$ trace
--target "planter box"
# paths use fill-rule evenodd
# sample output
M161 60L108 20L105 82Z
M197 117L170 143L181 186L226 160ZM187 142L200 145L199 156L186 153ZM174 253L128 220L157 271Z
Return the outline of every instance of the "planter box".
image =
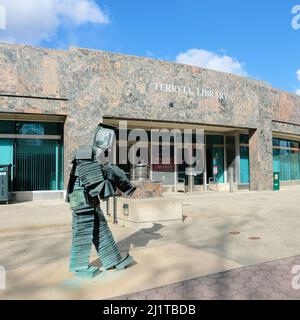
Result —
M161 197L161 198L136 199L128 198L117 198L117 211L118 223L123 226L141 229L142 228L149 228L153 227L153 224L167 225L177 223L182 223L182 204L181 200L172 198Z

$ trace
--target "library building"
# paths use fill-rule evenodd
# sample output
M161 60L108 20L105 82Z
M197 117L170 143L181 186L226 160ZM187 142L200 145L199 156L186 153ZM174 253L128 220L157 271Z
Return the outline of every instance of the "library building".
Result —
M119 163L130 179L145 179L161 181L165 192L191 192L228 191L232 182L237 190L274 190L274 174L278 175L282 187L300 183L300 97L294 94L278 90L267 83L253 79L187 65L88 49L74 48L64 51L17 45L0 44L0 173L8 166L11 192L15 200L63 198L75 150L81 146L92 145L96 127L101 123L113 126L118 134L119 121L126 122L128 133L133 129L144 129L149 136L148 143L151 143L151 129L186 130L201 130L204 134L204 151L203 170L190 175L186 162L175 163L175 143L171 138L169 145L163 144L160 150L167 146L170 150L168 163L151 163L151 159L137 165ZM137 141L127 140L128 148ZM123 143L116 134L118 144ZM118 154L115 159L118 165ZM193 149L198 147L192 143Z

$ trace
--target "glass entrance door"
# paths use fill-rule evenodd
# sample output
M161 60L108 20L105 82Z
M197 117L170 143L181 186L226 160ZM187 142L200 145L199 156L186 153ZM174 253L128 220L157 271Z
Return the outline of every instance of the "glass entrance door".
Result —
M207 134L206 137L206 163L207 181L208 184L211 181L218 183L224 183L224 135L217 135Z

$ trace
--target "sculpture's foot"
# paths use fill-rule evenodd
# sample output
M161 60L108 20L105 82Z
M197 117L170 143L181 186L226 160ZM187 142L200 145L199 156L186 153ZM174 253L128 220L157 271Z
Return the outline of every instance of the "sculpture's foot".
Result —
M89 266L85 268L80 268L75 270L75 275L78 277L83 278L87 278L91 279L95 277L101 272L99 268L97 267L91 266Z
M134 262L134 260L128 253L127 256L116 265L115 266L116 269L118 270L122 270L129 266L130 264Z

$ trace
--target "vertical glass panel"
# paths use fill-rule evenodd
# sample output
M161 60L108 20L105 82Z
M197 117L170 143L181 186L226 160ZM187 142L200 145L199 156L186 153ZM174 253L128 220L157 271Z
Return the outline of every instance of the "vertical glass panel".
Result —
M61 146L57 140L26 139L25 139L16 139L16 176L14 181L15 191L24 191L47 190L56 190L61 188L62 172L63 171L59 170L62 154Z
M224 183L224 135L212 135L208 134L206 137L206 155L207 177L207 182L209 183L210 179L218 183Z
M249 147L243 146L241 146L240 149L240 183L245 184L249 183Z
M174 146L162 146L161 144L160 148L159 159L155 160L160 163L150 165L152 166L151 167L152 173L152 179L155 180L162 180L164 186L165 185L174 185L175 183L175 178L174 151ZM163 163L162 154L164 152L163 148L166 148L165 155L169 154L169 156L165 158L165 163ZM170 152L167 151L170 150Z
M273 170L274 172L278 172L282 171L280 169L280 149L273 149Z
M212 149L213 155L213 160L212 158L213 163L213 167L215 167L218 169L214 169L217 171L216 175L213 171L213 175L216 182L220 183L224 183L224 148L222 147L213 147L213 151Z
M280 140L276 138L273 138L273 146L280 146Z
M298 180L300 179L299 164L299 151L293 150L291 150L290 159L291 157L291 180Z
M202 185L204 184L203 179L203 173L195 176L194 177L194 184L197 185Z
M291 180L291 169L290 154L290 150L285 149L281 149L280 152L280 161L281 165L280 176L281 180L286 181Z
M208 183L211 179L212 180L218 183L224 183L224 148L222 147L212 147L207 145L206 148L207 169L207 177Z
M186 175L186 171L189 166L184 160L184 155L182 151L182 158L183 160L181 164L177 164L177 178L180 179L185 182L185 185L188 185L188 175ZM203 175L203 173L193 176L194 184L195 185L199 185L199 186L204 184ZM195 148L193 148L193 156L195 156L196 152Z
M58 190L64 190L64 151L63 140L62 140L58 142L60 142L59 153L59 165L58 172L59 186Z
M3 165L9 165L9 164L13 165L13 139L0 139L0 164ZM13 180L13 169L11 169L11 180Z
M13 164L13 140L11 139L0 139L0 164L2 165Z

